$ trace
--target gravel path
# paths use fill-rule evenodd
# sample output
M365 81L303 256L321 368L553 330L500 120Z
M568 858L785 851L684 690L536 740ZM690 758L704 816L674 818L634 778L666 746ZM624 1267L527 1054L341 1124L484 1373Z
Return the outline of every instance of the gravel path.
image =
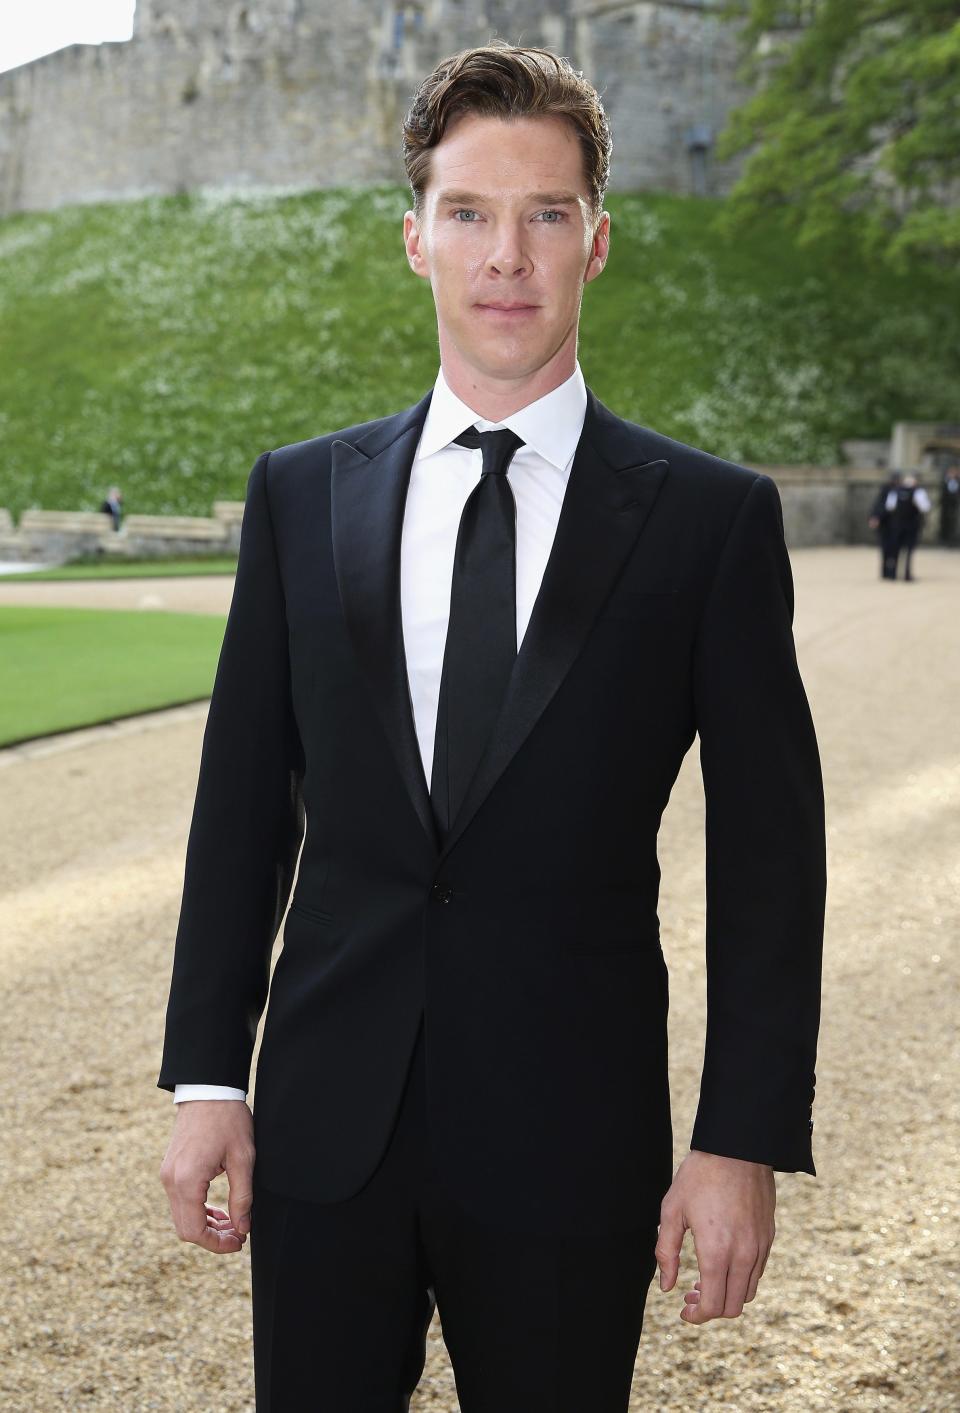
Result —
M960 555L921 549L914 584L880 582L871 548L795 549L798 653L819 734L826 778L830 861L823 1031L818 1069L815 1146L819 1175L779 1174L778 1234L757 1299L740 1319L690 1328L679 1319L683 1291L696 1276L690 1237L675 1291L650 1290L631 1407L638 1412L892 1409L943 1413L960 1407L957 1338L957 900L960 896L960 748L958 744ZM206 708L201 704L0 752L0 1009L0 1188L6 1218L0 1231L0 1408L35 1413L57 1408L222 1413L253 1409L248 1252L220 1259L176 1240L158 1173L173 1117L171 1096L155 1087L185 848ZM703 802L695 747L685 761L661 829L663 936L671 977L671 1061L678 1162L692 1123L703 1034ZM413 1413L456 1413L452 1375L435 1317L428 1361ZM218 582L177 580L177 590L208 612ZM110 595L144 591L115 580Z
M149 578L123 578L96 580L0 581L0 606L24 604L97 608L134 609L138 608L210 614L226 613L229 607L233 584L233 575L172 575Z

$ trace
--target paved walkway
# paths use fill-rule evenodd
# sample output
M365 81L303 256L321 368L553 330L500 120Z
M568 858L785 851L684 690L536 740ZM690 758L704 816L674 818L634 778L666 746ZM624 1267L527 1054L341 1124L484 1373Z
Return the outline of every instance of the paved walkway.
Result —
M830 869L822 1042L818 1066L815 1147L819 1176L779 1174L778 1234L758 1298L740 1319L691 1329L678 1316L694 1267L689 1237L679 1286L665 1296L653 1282L635 1376L633 1413L937 1410L957 1407L957 949L960 884L960 554L921 549L914 584L880 582L873 551L855 547L794 550L798 653L820 740L826 781ZM158 1174L172 1119L171 1096L156 1089L167 988L205 709L192 706L0 752L0 1134L0 1268L7 1274L0 1325L0 1409L164 1410L173 1413L252 1411L248 1252L220 1259L176 1241ZM678 1162L691 1132L703 1038L703 805L696 746L685 762L661 827L661 921L671 980L671 1072ZM427 1367L411 1413L455 1413L453 1377L435 1318ZM175 580L179 607L210 603L231 581ZM114 602L146 586L110 581Z

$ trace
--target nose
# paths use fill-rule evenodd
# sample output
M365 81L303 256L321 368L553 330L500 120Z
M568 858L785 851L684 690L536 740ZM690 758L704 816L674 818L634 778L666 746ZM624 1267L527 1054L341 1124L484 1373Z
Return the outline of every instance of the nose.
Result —
M492 272L512 275L531 270L532 264L523 246L522 225L510 221L497 224L495 235L487 261L487 267Z

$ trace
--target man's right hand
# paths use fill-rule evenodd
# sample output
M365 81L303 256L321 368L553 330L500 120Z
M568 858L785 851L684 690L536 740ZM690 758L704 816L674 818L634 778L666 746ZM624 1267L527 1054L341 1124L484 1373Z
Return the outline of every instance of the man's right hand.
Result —
M252 1182L255 1156L252 1112L244 1100L212 1099L179 1102L172 1135L160 1169L160 1178L167 1193L174 1225L181 1240L192 1242L220 1255L242 1250L251 1226ZM225 1171L229 1185L228 1213L205 1202L211 1180Z

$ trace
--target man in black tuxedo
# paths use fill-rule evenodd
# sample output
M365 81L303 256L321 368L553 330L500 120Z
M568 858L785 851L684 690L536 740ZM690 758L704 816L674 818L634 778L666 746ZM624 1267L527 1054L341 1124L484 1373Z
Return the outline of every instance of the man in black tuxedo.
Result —
M739 1315L755 1294L774 1235L775 1170L815 1173L811 1145L825 884L823 793L817 743L792 641L793 584L774 481L616 416L584 383L576 355L581 296L607 259L610 134L596 90L550 51L496 43L448 58L420 86L404 124L404 158L415 202L403 219L406 259L435 297L441 364L434 387L403 411L259 455L248 480L237 577L207 721L189 841L159 1086L175 1092L179 1113L161 1171L179 1237L218 1253L240 1251L250 1233L257 1409L379 1413L406 1408L423 1369L426 1328L438 1307L463 1413L611 1413L626 1409L650 1277L673 1289L685 1230L692 1228L700 1276L679 1313L690 1324ZM706 799L708 1021L700 1099L689 1151L674 1173L667 1065L668 977L659 940L657 830L682 759L698 733ZM253 1114L243 1101L280 923L284 944L271 979ZM210 1179L227 1171L229 1214L205 1203ZM654 337L622 351L637 362L657 357Z

